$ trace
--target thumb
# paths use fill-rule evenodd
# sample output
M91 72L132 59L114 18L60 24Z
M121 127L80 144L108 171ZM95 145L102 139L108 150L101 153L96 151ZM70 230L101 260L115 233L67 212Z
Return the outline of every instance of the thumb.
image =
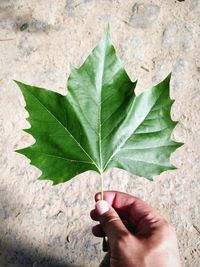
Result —
M129 233L127 229L120 218L116 211L109 205L109 203L103 200L101 200L96 203L95 207L96 213L97 211L98 218L103 229L108 238L108 240L112 242L112 243L118 240L119 240L120 237L125 236Z

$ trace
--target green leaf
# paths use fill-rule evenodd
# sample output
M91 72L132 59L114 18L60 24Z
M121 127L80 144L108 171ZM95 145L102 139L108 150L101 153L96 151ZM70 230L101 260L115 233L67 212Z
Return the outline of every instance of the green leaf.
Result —
M164 171L174 168L169 159L172 152L182 144L171 140L171 134L176 124L171 119L170 112L173 102L170 98L169 91L170 75L159 84L139 95L135 95L136 82L132 82L128 76L121 61L117 56L109 37L109 30L107 29L102 39L80 68L71 67L71 73L68 80L68 92L66 96L44 89L24 84L16 81L22 92L26 102L26 108L29 114L28 120L32 127L25 130L35 138L36 142L30 146L17 151L30 159L32 164L39 168L42 172L40 179L51 179L54 184L64 182L81 173L90 170L102 173L111 167L117 167L129 171L134 174L150 179Z

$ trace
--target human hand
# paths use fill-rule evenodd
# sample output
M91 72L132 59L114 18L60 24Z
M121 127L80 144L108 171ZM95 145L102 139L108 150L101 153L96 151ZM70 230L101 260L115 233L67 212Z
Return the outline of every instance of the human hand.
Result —
M96 203L95 209L91 211L91 218L101 223L95 226L92 229L94 236L101 237L107 236L110 250L110 267L181 267L175 231L173 227L152 208L145 202L133 196L124 193L113 191L104 192L104 201L100 200L102 195L98 192L95 196Z

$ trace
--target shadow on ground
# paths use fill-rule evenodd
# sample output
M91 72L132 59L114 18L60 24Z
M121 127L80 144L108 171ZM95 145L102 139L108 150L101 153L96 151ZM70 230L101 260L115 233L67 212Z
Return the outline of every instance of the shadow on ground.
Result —
M71 263L67 263L67 256L66 259L58 259L54 258L50 255L44 255L40 252L36 251L33 252L32 250L26 248L26 244L20 246L16 246L13 244L9 244L1 243L0 246L0 267L15 266L19 267L17 266L32 267L81 267L83 266L78 266Z
M66 255L62 256L53 255L53 253L45 251L40 250L40 247L35 247L33 244L33 240L27 238L25 241L21 239L16 231L16 229L12 229L9 225L9 219L7 222L8 217L13 217L13 221L17 215L15 215L16 211L15 212L16 206L24 207L20 203L16 203L12 196L11 192L8 192L7 188L0 184L0 267L38 267L84 267L87 265L78 265L73 263L77 260L77 255L74 253L73 257L69 257L66 250ZM108 253L100 264L99 267L109 267L109 258ZM55 250L59 250L59 245L55 246ZM19 198L17 202L20 202ZM83 246L83 250L85 249ZM91 264L92 267L92 261Z
M26 248L26 244L20 246L18 245L16 246L13 244L4 243L0 241L0 266L3 267L11 266L24 267L84 267L80 265L75 265L72 263L67 263L67 255L65 259L61 259L53 258L52 256L48 255L44 255L40 252L36 251L33 252L33 250ZM104 258L102 262L100 263L99 267L109 267L110 265L110 260L109 262L110 257L109 253L107 253Z
M9 226L9 220L6 219L13 217L13 221L15 218L14 212L17 206L20 206L20 203L13 202L12 193L7 191L9 190L1 184L0 187L0 267L36 267L82 267L84 266L74 264L73 259L69 258L67 253L62 257L57 256L50 252L43 251L33 245L33 240L29 239L22 241L15 229ZM59 249L59 247L55 245L55 249Z

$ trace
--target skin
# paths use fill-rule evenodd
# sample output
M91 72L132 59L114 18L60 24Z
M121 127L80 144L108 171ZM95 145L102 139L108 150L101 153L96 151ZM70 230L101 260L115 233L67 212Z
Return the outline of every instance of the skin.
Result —
M181 267L181 265L177 243L176 234L174 228L151 207L145 202L138 198L124 193L113 191L106 191L104 194L104 199L103 203L104 209L102 214L102 202L100 193L95 194L95 198L96 204L95 209L91 211L91 219L101 222L92 228L94 236L101 237L107 236L109 245L110 263L110 267ZM105 204L108 208L106 209Z

